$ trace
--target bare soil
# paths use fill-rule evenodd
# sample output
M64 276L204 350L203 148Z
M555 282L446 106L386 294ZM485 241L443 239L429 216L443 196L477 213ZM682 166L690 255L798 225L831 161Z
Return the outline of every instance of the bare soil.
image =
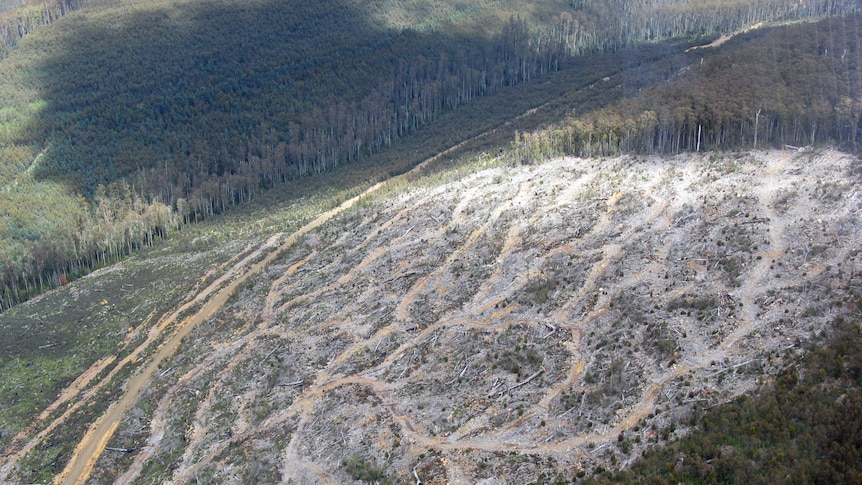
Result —
M66 476L69 483L210 482L348 483L392 480L397 483L526 483L542 472L589 473L596 466L624 466L646 449L687 432L693 409L711 406L757 388L800 351L800 342L815 338L848 309L844 303L862 275L857 159L835 151L809 150L687 155L673 158L560 159L532 166L505 166L488 159L488 167L459 177L427 179L383 197L361 196L291 236L277 235L223 274L188 304L204 304L178 325L167 326L169 315L151 333L174 332L80 446ZM136 449L130 453L104 453L105 447Z

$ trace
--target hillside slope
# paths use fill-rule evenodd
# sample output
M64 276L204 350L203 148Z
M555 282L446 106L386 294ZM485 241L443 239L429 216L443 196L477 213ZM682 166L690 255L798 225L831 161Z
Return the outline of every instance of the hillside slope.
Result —
M663 442L687 431L693 411L751 391L802 351L801 344L829 332L837 317L853 314L850 296L860 284L859 160L834 151L810 150L691 155L670 158L558 159L535 165L508 165L504 159L481 158L459 171L385 187L308 232L256 275L251 274L224 305L194 328L124 416L106 446L134 453L103 452L93 475L95 483L210 480L231 482L292 480L296 483L405 482L418 475L424 483L524 483L549 470L570 476L632 461L648 443ZM12 475L26 481L45 480L69 458L36 446Z
M792 10L779 0L760 10L745 2L688 2L670 5L658 23L588 36L602 18L596 2L396 2L403 10L368 7L360 24L338 7L293 17L268 0L245 4L185 2L175 11L158 1L135 3L109 0L65 18L64 27L24 37L0 66L14 100L0 112L0 251L0 307L5 309L68 278L73 282L0 314L0 481L35 483L91 477L92 483L225 481L523 483L541 476L575 477L630 465L648 447L672 441L700 425L703 410L770 386L797 371L821 393L830 391L796 364L838 329L859 324L859 160L827 145L858 150L862 125L859 14L742 34L714 49L690 49L667 43L554 63L579 51L568 34L578 33L593 51L621 49L641 40L723 31L767 14L796 19L858 8L854 2L804 2ZM224 41L231 75L199 83L184 76L209 58L166 54L171 63L149 62L171 75L147 79L148 69L124 55L162 32L203 48L211 34ZM298 31L285 43L329 52L307 66L267 56L268 27L314 24L330 15L343 28L340 48ZM316 85L291 115L272 102L263 110L242 110L288 79L281 70L304 72L310 82L329 69L344 79ZM148 151L147 138L179 147L180 158L159 159L155 169L132 156L128 180L113 170L117 145ZM734 455L685 451L676 477L704 477L715 466L734 467ZM372 150L362 136L329 143L357 117L387 125ZM150 117L133 109L157 107L149 87L163 82L177 110ZM498 74L456 76L471 60L454 53L463 46ZM121 69L104 76L98 59L110 58L142 74L126 85ZM104 156L102 175L55 150ZM242 98L219 115L206 95L220 90ZM840 356L827 365L829 379L859 371ZM347 33L366 27L383 34L371 48ZM35 47L55 53L43 65L15 55ZM199 114L224 118L238 130L209 130ZM90 195L74 174L108 177ZM692 12L719 3L736 14L697 17ZM249 22L221 37L204 26L231 25L237 17ZM311 98L329 91L347 104L322 107ZM749 148L816 144L795 150L749 152ZM220 144L228 151L195 158L191 152ZM342 69L358 53L370 53L373 62ZM619 2L609 2L629 20L645 20ZM859 411L858 399L838 399L850 415ZM506 16L525 4L535 8L530 17ZM302 178L290 158L319 173ZM131 92L144 95L145 104L125 103ZM418 57L379 69L403 53ZM405 175L392 176L451 146ZM88 95L110 109L91 111ZM167 140L160 125L180 127ZM487 20L499 29L470 31ZM434 49L457 39L455 52ZM171 172L189 162L186 179ZM94 42L118 36L129 44ZM450 96L459 109L435 102ZM42 92L26 81L44 80ZM389 80L373 88L380 72ZM186 61L193 69L172 71Z
M221 0L65 1L51 4L29 0L0 15L0 250L0 309L8 308L36 294L151 245L184 224L242 204L291 179L353 163L374 163L370 156L478 98L496 96L512 86L546 79L547 74L579 63L586 54L622 52L645 43L719 36L759 22L798 20L856 12L861 7L853 0L672 1L644 0L639 2L538 0L519 2L490 0L401 2L340 0L325 3L295 0L287 9L282 2L258 0L238 4Z

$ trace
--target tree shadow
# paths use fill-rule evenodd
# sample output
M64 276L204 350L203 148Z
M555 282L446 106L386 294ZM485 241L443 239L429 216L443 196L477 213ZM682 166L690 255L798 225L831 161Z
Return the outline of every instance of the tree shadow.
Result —
M180 3L173 5L128 6L104 9L85 8L56 26L51 43L59 47L33 70L45 106L24 131L28 136L21 142L46 147L34 171L35 178L61 180L85 194L92 195L97 187L149 169L165 169L147 174L148 179L164 177L152 186L177 186L185 189L201 184L195 177L232 173L238 161L263 156L260 151L282 144L301 143L310 131L328 129L320 120L322 112L332 119L341 115L329 111L360 103L379 86L396 82L397 73L410 73L407 65L418 57L438 60L448 52L483 52L491 48L483 34L470 38L389 28L352 2L340 1L322 3L304 0L287 4L277 1ZM170 180L179 174L192 180Z
M40 95L48 104L27 130L32 139L48 147L35 172L37 178L62 178L89 194L100 184L105 184L139 170L167 164L189 168L197 164L226 164L228 158L245 157L247 148L241 140L262 135L286 137L290 120L315 100L351 94L360 88L356 66L351 66L357 58L372 58L376 51L399 36L371 25L361 12L339 2L292 2L290 6L273 1L236 4L213 2L137 9L118 18L115 10L84 9L65 23L57 35L59 48L34 70L39 73ZM376 61L380 69L386 60L383 55ZM216 167L217 174L227 167Z

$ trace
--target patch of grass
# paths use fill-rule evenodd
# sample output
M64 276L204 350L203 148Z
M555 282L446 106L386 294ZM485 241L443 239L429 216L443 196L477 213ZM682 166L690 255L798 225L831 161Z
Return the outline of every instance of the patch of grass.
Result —
M399 482L395 476L389 474L385 466L379 465L368 459L357 454L353 454L342 462L342 467L347 474L353 479L368 483L375 483L381 485L393 485Z
M18 469L22 483L48 483L66 466L84 430L93 423L97 416L101 415L110 405L113 400L122 393L124 381L131 375L131 369L127 367L117 375L115 379L92 398L91 403L76 410L63 424L58 427L18 463Z

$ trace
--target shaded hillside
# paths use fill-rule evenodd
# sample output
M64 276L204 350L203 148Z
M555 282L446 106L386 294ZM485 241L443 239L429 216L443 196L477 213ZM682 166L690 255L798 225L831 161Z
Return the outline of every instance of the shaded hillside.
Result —
M57 284L64 272L71 275L111 260L160 236L181 222L217 213L287 179L332 168L379 149L435 117L439 113L548 69L551 62L541 58L526 60L527 32L524 22L505 20L475 37L452 37L438 31L393 30L353 4L293 4L290 10L277 3L138 2L133 5L90 4L86 11L35 35L0 66L12 82L5 84L9 107L3 110L4 210L5 307L40 288ZM36 222L20 211L45 214Z
M854 152L862 147L862 17L858 14L825 19L814 23L800 23L741 34L719 46L690 49L689 64L681 69L673 81L647 89L604 109L571 119L557 128L524 136L520 148L524 157L572 154L587 156L626 153L677 153L682 151L721 150L749 147L807 146L820 143L840 145Z

